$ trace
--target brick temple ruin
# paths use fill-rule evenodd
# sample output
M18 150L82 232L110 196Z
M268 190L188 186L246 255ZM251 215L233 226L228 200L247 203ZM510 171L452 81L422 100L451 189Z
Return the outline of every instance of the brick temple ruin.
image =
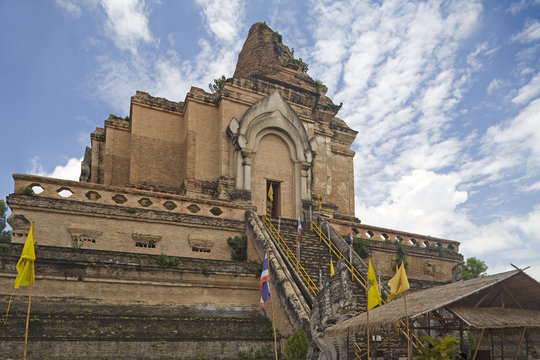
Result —
M460 279L459 242L362 224L355 216L353 153L351 146L358 133L336 116L341 108L325 95L327 88L306 73L307 66L282 43L281 36L263 23L254 24L240 53L234 75L213 94L193 86L182 102L175 102L138 91L131 99L130 116L122 118L112 115L91 134L91 147L86 149L79 182L19 174L13 175L15 192L6 198L12 213L8 221L13 230L12 244L0 253L0 304L7 305L22 244L33 222L37 256L32 313L36 320L30 326L29 349L43 357L60 358L62 353L85 354L74 358L206 358L233 359L249 356L273 359L272 315L259 305L258 268L265 251L269 250L275 319L281 345L296 328L303 328L311 341L310 358L325 358L325 347L333 347L321 334L323 322L347 313L361 313L366 306L361 287L348 280L339 254L347 254L347 245L342 236L352 231L357 237L368 238L375 271L385 279L393 274L399 248L407 249L408 274L413 287L424 288ZM12 316L0 339L0 346L17 352L20 348L21 320L27 306L21 290L14 295ZM247 261L232 261L228 238L247 236ZM365 262L355 253L352 261L355 271L365 274ZM301 239L296 238L296 219L302 218L304 229ZM330 259L342 271L329 278ZM290 265L299 260L309 281ZM278 229L282 240L277 239L273 230Z

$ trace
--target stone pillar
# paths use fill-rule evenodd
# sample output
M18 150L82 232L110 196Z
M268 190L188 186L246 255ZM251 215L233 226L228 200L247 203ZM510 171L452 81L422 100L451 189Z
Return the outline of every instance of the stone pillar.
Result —
M309 185L309 173L310 167L309 163L302 163L301 168L301 196L302 200L309 200L311 199Z
M244 177L244 190L251 191L251 161L251 152L247 152L243 151L242 154L243 159Z
M237 150L236 152L235 150L235 173L236 189L243 190L244 188L244 173L242 156L241 151Z

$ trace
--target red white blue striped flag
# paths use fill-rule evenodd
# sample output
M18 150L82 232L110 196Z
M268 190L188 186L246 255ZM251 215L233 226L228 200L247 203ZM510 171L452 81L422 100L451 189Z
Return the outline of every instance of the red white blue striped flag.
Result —
M302 227L300 217L298 217L298 223L297 227L298 231L298 236L301 237L302 233Z
M267 301L270 296L269 280L268 261L267 253L265 253L265 258L264 258L262 271L260 279L259 286L261 294L260 302L264 308L266 305Z

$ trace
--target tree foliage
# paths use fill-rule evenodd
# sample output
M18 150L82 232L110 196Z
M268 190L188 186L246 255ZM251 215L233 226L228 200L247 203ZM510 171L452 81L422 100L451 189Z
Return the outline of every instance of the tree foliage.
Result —
M414 357L414 360L433 360L454 359L460 354L459 341L456 337L446 337L443 339L438 339L425 336L421 338L422 342L427 343L427 346L421 347L419 348L420 354Z
M479 277L485 276L488 268L484 261L478 259L474 257L469 257L463 265L462 274L462 279L467 280Z
M290 360L302 360L306 358L309 348L309 342L305 333L302 329L297 329L287 340L285 346L285 350L286 358Z
M227 80L227 78L223 74L220 78L214 79L214 83L209 83L209 87L212 93L218 93L222 91L224 85Z
M11 231L7 230L5 230L6 226L6 217L7 207L4 201L0 199L0 243L7 243L11 242Z

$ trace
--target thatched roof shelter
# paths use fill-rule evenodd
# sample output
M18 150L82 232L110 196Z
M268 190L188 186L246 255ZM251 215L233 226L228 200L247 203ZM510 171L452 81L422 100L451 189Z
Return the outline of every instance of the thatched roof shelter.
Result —
M406 292L407 311L409 319L415 320L429 313L443 308L451 312L471 327L480 328L540 328L540 284L522 271L516 270L466 281L462 281L415 292ZM396 329L400 321L406 320L404 296L394 300L369 312L369 326L372 331ZM348 331L352 333L365 331L367 324L367 312L354 317L332 326L324 331L328 336L336 336L345 335Z
M540 328L540 311L536 310L520 309L493 307L488 308L482 307L477 308L473 307L457 307L448 309L469 326L474 328L483 329L514 328L519 328L523 327L532 328Z

